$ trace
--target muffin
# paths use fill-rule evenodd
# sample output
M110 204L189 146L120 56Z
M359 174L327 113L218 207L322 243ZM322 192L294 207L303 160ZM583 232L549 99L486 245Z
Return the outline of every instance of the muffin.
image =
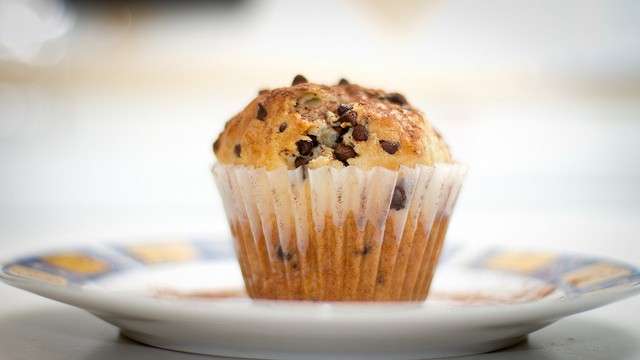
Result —
M219 162L213 166L213 173L225 207L247 292L252 298L298 300L345 301L418 301L426 298L465 171L464 167L453 161L447 145L421 112L410 105L402 94L357 86L344 80L333 86L310 83L298 74L290 87L261 91L253 101L229 121L213 144L213 150Z

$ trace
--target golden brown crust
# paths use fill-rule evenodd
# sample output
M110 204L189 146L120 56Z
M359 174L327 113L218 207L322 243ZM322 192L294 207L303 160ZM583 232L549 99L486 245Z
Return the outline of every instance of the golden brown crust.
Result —
M262 92L245 109L230 120L214 143L214 151L219 161L224 164L245 165L272 169L284 166L291 169L305 164L310 167L355 165L365 168L380 166L396 170L399 166L430 165L437 163L451 163L452 159L447 146L437 132L419 111L408 104L402 95L350 84L329 86L303 82L298 78L297 85Z

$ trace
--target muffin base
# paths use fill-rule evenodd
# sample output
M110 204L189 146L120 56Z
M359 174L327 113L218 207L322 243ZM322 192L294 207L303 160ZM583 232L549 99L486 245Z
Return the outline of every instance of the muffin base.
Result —
M339 169L327 168L308 170L304 169L271 171L230 166L214 167L214 174L224 202L247 292L251 298L294 300L341 301L418 301L426 298L442 247L451 214L464 176L465 167L457 165L440 165L433 167L402 168L396 171L380 168L364 170L353 167Z
M234 222L230 227L236 243L237 254L248 294L253 298L289 300L344 301L420 301L426 298L443 244L450 217L442 215L435 217L431 227L420 222L413 226L407 224L399 241L395 238L393 218L388 218L382 234L369 224L360 232L353 216L349 214L343 226L335 226L331 217L326 216L324 229L320 232L310 232L309 245L302 253L296 246L282 248L275 223L270 227L274 230L269 243L262 232L254 238L248 223ZM283 243L295 244L294 240Z

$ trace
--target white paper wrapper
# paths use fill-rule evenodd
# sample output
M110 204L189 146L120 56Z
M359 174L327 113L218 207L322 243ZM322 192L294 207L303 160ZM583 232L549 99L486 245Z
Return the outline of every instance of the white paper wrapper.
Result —
M288 170L284 168L270 171L241 166L228 166L217 164L212 170L225 207L248 294L255 298L344 301L377 301L422 300L426 297L450 218L467 168L456 163L431 166L401 167L397 172L378 167L366 170L353 166L338 169L330 167Z

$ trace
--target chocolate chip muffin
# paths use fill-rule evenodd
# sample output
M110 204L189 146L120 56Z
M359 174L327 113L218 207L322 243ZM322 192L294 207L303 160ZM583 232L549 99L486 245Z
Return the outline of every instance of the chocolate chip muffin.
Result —
M262 91L246 108L227 123L223 132L214 143L215 154L221 163L274 169L280 167L292 169L305 165L311 169L326 166L340 167L352 165L366 169L377 166L395 170L402 166L427 165L452 162L449 150L439 134L425 119L423 114L410 105L402 94L366 88L345 82L332 86L320 85L307 82L299 75L290 87Z
M290 87L262 91L244 110L230 120L212 146L219 163L214 166L213 172L225 206L248 294L255 298L342 301L399 301L422 300L426 297L466 168L454 162L443 139L419 111L412 107L402 94L366 88L342 80L334 87L310 83L298 74Z

